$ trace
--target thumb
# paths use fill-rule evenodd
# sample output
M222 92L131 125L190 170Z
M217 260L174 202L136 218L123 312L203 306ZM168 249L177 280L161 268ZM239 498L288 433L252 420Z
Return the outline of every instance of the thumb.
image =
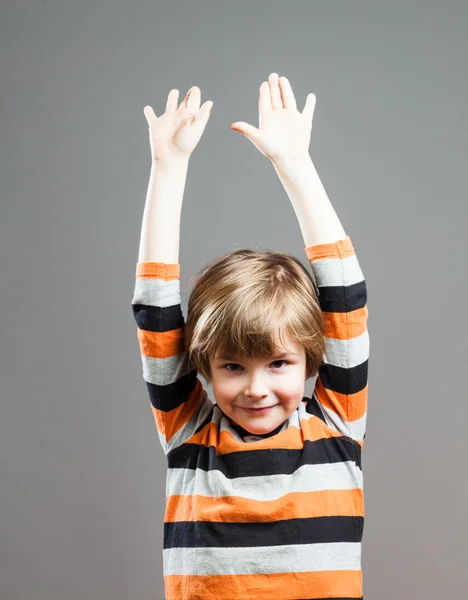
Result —
M254 141L257 137L258 129L244 122L236 122L231 125L231 130L238 131L250 139Z

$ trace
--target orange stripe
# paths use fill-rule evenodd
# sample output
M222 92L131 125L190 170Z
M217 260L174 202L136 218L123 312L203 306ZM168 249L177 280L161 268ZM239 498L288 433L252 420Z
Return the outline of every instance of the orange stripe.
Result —
M348 235L346 238L335 243L319 244L321 245L310 246L305 249L306 254L309 261L312 262L323 259L332 258L346 258L355 254L355 252L350 238Z
M151 406L158 430L164 433L167 442L190 420L199 408L202 395L204 391L201 380L197 379L197 383L189 395L185 402L168 412L160 411Z
M361 418L365 415L367 409L368 391L368 382L361 391L347 395L336 392L324 387L321 378L318 376L315 386L315 393L320 403L325 407L338 414L342 420L349 423Z
M169 522L200 521L215 522L273 522L292 519L337 516L364 516L363 497L363 491L357 488L341 490L326 490L310 492L291 492L280 498L272 501L253 500L237 496L209 497L197 494L191 495L175 495L167 497L164 521Z
M231 433L226 430L219 432L218 427L215 423L209 423L201 430L188 439L187 443L203 445L206 447L216 447L218 455L247 451L254 449L303 449L304 438L310 441L314 441L325 438L336 437L343 437L341 433L329 429L323 421L317 417L311 417L310 419L301 421L302 435L296 427L291 426L287 429L273 437L254 442L246 442L241 444L235 440Z
M161 433L165 434L166 424L166 417L167 413L156 409L151 405L152 410L157 429Z
M137 332L139 341L141 354L150 358L164 358L174 356L185 351L185 347L183 333L184 327L164 332L153 332L137 328Z
M287 598L330 598L334 597L361 598L362 594L362 570L350 570L348 571L321 571L244 575L240 574L222 575L168 575L164 577L167 596L168 600L178 600L183 598L200 600L210 598L222 599L235 598L239 600L249 600L253 597L257 600L269 600L281 593L287 593Z
M145 278L152 279L162 279L166 281L180 278L180 264L172 264L157 262L144 262L142 263L137 263L136 268L136 278L141 279Z
M368 316L368 309L367 305L359 309L343 313L327 312L323 311L324 319L324 335L330 338L346 340L360 336L367 330L366 323Z

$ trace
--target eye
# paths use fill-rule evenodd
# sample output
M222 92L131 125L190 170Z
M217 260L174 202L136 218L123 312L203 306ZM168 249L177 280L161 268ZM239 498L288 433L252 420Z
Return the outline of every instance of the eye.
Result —
M274 361L274 362L270 364L274 365L272 364L282 363L289 364L288 361L284 360L276 360L278 361Z
M232 366L237 367L241 366L235 363L228 363L222 366L224 367L222 368L227 369L225 368ZM232 369L228 369L226 370L231 371ZM235 370L237 370L238 369L233 369Z

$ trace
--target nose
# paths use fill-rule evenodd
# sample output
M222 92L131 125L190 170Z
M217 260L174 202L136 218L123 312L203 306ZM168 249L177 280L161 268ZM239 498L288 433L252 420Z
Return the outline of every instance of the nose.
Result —
M268 388L265 380L261 373L252 372L252 374L248 377L245 388L244 393L245 397L254 398L260 398L268 396Z

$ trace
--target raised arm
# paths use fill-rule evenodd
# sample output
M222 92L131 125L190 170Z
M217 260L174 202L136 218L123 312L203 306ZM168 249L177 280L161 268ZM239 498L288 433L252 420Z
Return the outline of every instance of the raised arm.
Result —
M177 109L178 90L172 90L169 95L165 113L158 120L150 106L144 107L149 126L152 158L150 178L143 217L134 293L132 301L133 313L137 324L144 379L147 385L150 400L161 443L166 454L174 444L178 443L182 433L189 434L187 424L199 405L204 392L195 370L189 365L184 346L184 322L180 301L180 279L179 246L181 210L190 154L198 143L209 116L209 102L204 104L200 111L200 90L192 87L193 93L189 98L189 93Z
M150 106L145 107L144 112L149 128L149 137L151 152L151 171L143 217L138 262L162 262L176 265L179 261L180 217L190 155L198 143L209 118L212 102L205 102L200 110L200 88L192 87L183 100L177 107L179 92L175 88L169 93L165 113L158 118Z
M304 239L306 253L318 287L320 304L325 318L325 354L311 402L318 403L327 424L334 429L355 440L362 446L365 435L367 411L369 338L367 328L368 313L366 284L350 238L346 234L321 182L308 151L316 96L309 94L303 113L297 111L295 98L288 80L272 72L268 81L261 84L259 96L259 130L245 123L235 123L231 127L245 134L272 163L294 208Z

